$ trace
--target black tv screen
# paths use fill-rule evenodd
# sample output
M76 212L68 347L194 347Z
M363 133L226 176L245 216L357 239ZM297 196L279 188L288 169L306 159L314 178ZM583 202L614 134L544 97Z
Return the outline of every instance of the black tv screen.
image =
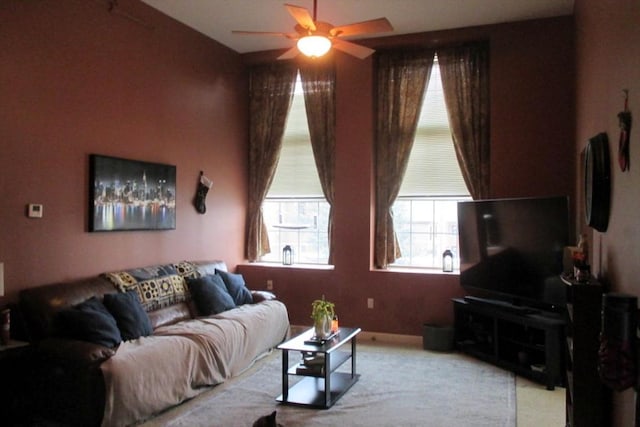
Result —
M461 286L476 296L501 299L514 304L547 309L560 309L566 305L565 288L560 278L563 268L564 247L569 244L569 217L567 197L501 199L458 202L458 216Z

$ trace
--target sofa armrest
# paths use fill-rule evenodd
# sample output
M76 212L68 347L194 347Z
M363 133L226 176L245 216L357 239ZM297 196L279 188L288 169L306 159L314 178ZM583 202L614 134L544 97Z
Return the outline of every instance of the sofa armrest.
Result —
M275 294L272 293L267 291L260 291L252 290L251 292L253 300L254 303L258 303L264 301L271 300L275 300L276 298Z
M55 363L70 364L77 366L85 366L98 365L113 356L116 352L115 348L110 348L89 342L77 340L58 338L48 338L39 342L36 346L36 352L39 356Z

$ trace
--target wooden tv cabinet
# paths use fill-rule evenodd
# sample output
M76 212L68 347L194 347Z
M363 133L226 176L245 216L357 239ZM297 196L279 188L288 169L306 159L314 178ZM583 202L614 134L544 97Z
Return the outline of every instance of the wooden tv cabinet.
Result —
M455 345L458 350L543 384L550 390L565 384L565 317L561 314L542 311L534 311L506 305L495 304L479 299L453 299L455 320Z

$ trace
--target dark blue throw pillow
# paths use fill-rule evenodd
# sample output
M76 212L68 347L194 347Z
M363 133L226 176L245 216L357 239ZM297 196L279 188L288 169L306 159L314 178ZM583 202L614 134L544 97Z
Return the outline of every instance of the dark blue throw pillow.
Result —
M115 319L109 312L101 301L96 296L91 298L73 307L62 310L58 313L58 318L61 323L62 330L72 338L90 342L108 347L113 347L121 343L122 338Z
M139 297L135 291L121 292L110 294L106 294L103 301L105 306L115 319L123 340L132 340L144 336L152 335L153 329L149 317L142 307Z
M243 276L240 274L235 274L216 269L216 275L221 276L228 292L231 296L237 306L253 302L252 294L246 286Z
M200 278L192 279L187 279L188 287L200 315L207 316L220 313L236 307L233 299L229 294L221 277L217 275L207 275Z

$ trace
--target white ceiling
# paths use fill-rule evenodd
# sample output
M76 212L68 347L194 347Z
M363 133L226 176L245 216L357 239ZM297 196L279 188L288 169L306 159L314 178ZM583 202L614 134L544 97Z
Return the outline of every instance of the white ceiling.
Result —
M394 32L379 35L385 36L422 32L567 15L573 14L574 0L318 0L317 19L338 26L383 17L388 18L394 28ZM292 32L295 22L283 5L287 3L305 7L313 14L313 0L141 0L149 5L236 51L242 53L293 47L293 41L277 36L233 35L232 30ZM367 35L367 37L377 37L378 35Z

